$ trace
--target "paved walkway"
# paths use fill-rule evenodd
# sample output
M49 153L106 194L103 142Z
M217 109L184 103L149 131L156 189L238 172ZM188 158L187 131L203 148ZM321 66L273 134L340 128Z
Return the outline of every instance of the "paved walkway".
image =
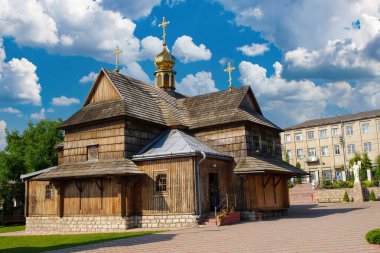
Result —
M268 220L221 227L210 227L186 229L146 236L117 240L109 242L78 247L54 252L135 252L265 252L345 252L380 252L380 249L371 248L365 241L364 236L367 231L380 226L380 202L367 202L363 203L355 203L315 205L302 205L294 206L290 209L288 217L275 220Z

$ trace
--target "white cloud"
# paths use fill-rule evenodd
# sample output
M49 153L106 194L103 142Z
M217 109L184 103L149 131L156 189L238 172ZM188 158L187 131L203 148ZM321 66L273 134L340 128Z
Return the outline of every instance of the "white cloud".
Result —
M211 52L203 43L198 46L193 43L193 39L188 36L184 35L180 37L175 41L175 42L172 49L173 53L173 55L179 58L181 62L186 63L202 60L207 60L211 59Z
M201 71L199 72L198 72L194 75L190 74L183 78L177 85L177 91L184 94L189 96L193 96L218 91L218 89L216 88L214 80L212 78L212 72Z
M3 151L7 144L6 141L6 122L4 120L0 120L0 152L2 149Z
M309 80L291 81L285 80L282 76L282 66L279 62L274 63L275 73L268 78L266 69L256 64L244 61L239 64L240 80L244 85L251 85L254 92L258 98L264 112L268 113L270 118L278 120L280 125L285 126L320 117L325 116L328 108L340 108L348 112L355 112L380 107L380 83L358 83L354 86L349 83L344 81L327 83L319 85Z
M269 48L267 44L257 44L253 43L250 45L245 45L241 47L238 47L237 50L242 52L244 55L249 56L255 56L262 55L266 52L269 51Z
M41 87L38 81L38 77L36 73L36 66L25 58L19 59L14 58L6 63L5 60L5 51L2 44L2 40L0 38L0 101L7 103L19 103L24 104L31 103L35 105L41 105L41 95L40 97Z
M91 72L85 76L84 76L78 81L81 83L85 83L94 82L96 79L98 74L92 71L93 72Z
M50 108L45 112L52 113L56 111L52 108Z
M121 12L124 15L132 19L137 19L148 16L151 12L154 7L160 5L161 0L149 0L129 1L127 2L115 0L103 0L102 2L105 8L110 9Z
M149 77L144 71L140 65L136 62L132 62L128 64L127 65L126 67L121 69L120 72L121 73L125 75L142 81L149 84L154 82L152 81L151 81Z
M11 107L6 107L4 108L0 108L0 112L8 113L13 114L20 115L21 117L22 112L19 110L15 108Z
M173 7L186 1L187 0L167 0L165 1L166 5L167 5L172 8Z
M73 104L78 104L80 103L79 99L75 98L69 98L65 96L60 96L62 97L54 98L52 99L51 104L55 105L56 106L69 106Z
M35 113L33 113L30 115L31 119L40 120L47 118L45 116L45 109L43 108L39 111L41 112Z
M139 59L142 60L146 59L153 60L156 55L162 51L163 47L162 42L163 41L158 38L153 36L148 36L141 40L141 46L140 55Z

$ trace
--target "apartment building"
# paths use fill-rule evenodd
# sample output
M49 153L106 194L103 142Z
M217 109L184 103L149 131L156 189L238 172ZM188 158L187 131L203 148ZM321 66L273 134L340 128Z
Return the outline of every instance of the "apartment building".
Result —
M380 153L380 142L379 138L380 126L380 110L374 110L365 112L326 118L312 120L286 128L281 134L282 151L284 159L289 159L290 164L295 165L299 161L302 169L310 173L310 181L318 181L324 178L333 179L340 179L342 175L341 170L342 166L349 167L349 161L353 156L355 152L366 153L373 162Z

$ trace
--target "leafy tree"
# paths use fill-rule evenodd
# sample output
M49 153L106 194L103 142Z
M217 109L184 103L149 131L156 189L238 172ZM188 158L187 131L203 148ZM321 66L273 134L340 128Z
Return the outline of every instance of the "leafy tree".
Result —
M301 165L300 162L297 162L296 164L296 168L301 169Z
M288 154L286 154L285 157L285 162L289 164L290 163L290 159Z
M28 123L28 127L21 135L17 130L11 131L13 132L6 131L7 136L6 137L7 145L4 151L0 152L0 198L4 200L4 210L9 212L10 210L13 197L17 196L22 199L24 192L23 184L20 179L21 174L29 173L49 167L53 166L57 164L57 151L54 146L63 140L63 133L56 128L63 122L59 119L54 121L48 120L42 120L35 124L31 122Z
M376 163L377 167L374 172L374 180L376 180L380 181L380 155L378 156L377 156L375 160L375 165Z

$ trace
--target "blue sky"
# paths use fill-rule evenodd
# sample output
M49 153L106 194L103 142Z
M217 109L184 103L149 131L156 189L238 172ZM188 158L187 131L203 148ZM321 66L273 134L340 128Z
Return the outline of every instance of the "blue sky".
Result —
M171 23L167 28L167 41L169 50L177 57L176 72L177 91L192 95L228 89L228 76L223 70L229 60L236 70L232 73L234 86L251 85L266 117L283 127L310 119L380 108L380 98L380 2L368 0L338 0L322 4L317 0L282 1L270 0L263 1L255 0L203 0L197 1L175 0L142 0L138 1L86 0L49 1L45 0L0 0L0 102L0 149L4 147L4 128L23 130L29 120L36 122L43 118L66 118L79 109L91 87L94 78L101 67L114 69L112 52L118 44L124 52L120 57L121 72L147 82L152 82L155 68L152 62L153 58L162 49L161 30L158 25L164 15Z

